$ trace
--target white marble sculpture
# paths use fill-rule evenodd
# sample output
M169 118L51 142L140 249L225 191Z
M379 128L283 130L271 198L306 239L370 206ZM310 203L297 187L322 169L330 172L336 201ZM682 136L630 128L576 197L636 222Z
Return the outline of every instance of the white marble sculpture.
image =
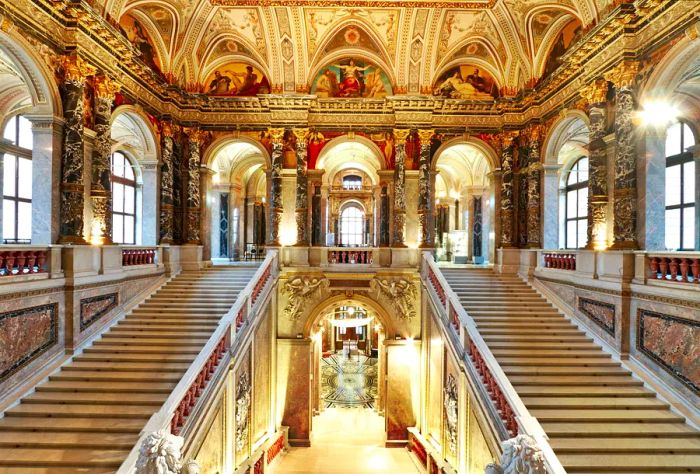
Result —
M136 474L199 474L200 469L197 463L192 460L182 463L181 458L181 450L184 443L184 438L172 434L166 431L160 431L151 434L146 438L141 446L139 457L136 463Z
M500 465L493 463L486 466L485 474L546 474L545 462L541 451L537 446L533 438L527 435L518 435L517 437L506 440L502 444L503 452L500 459Z

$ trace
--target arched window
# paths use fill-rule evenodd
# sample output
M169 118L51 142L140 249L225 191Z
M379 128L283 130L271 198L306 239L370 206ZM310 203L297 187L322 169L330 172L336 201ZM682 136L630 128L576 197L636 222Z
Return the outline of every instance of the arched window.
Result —
M692 250L695 246L695 165L692 153L685 150L695 145L695 138L692 131L688 125L682 122L676 122L667 129L666 148L666 171L665 194L666 198L665 225L665 244L667 249L678 250Z
M340 220L340 235L341 245L346 246L359 246L364 244L364 236L365 218L363 210L359 207L355 205L349 205L342 210Z
M569 171L566 183L565 192L565 241L567 249L575 249L584 247L587 243L588 207L588 172L589 170L587 157L581 157L574 164Z
M355 175L348 175L343 178L342 185L345 190L362 190L362 177Z
M136 244L136 183L133 165L127 156L124 153L116 151L112 156L112 186L113 242L121 244Z
M5 127L3 138L8 141L3 145L4 159L3 157L3 242L7 244L20 243L30 243L32 231L31 227L32 205L32 157L33 139L31 122L21 115L11 117Z

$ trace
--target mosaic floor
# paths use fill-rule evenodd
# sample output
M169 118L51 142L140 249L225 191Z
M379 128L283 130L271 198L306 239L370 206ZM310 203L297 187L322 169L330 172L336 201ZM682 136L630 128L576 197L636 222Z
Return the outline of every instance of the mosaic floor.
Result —
M378 367L376 358L369 358L363 355L354 355L348 358L338 353L321 359L321 397L326 408L352 408L356 407L373 408L377 395L377 373Z

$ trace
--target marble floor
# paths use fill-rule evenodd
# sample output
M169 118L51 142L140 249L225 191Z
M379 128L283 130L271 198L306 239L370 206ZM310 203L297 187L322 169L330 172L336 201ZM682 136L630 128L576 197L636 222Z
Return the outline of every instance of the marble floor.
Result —
M348 356L338 353L321 359L321 396L325 408L354 408L358 407L373 408L377 397L377 373L378 367L376 358L369 358L361 354Z
M314 417L311 438L312 446L308 448L291 448L289 452L285 453L272 472L282 474L358 474L369 473L414 474L419 472L405 448L384 448L384 418L369 408L327 408L319 415Z

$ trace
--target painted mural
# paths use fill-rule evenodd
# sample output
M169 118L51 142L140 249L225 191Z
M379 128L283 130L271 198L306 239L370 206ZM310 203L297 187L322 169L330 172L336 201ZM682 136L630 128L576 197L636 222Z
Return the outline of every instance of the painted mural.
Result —
M562 63L562 58L569 48L582 36L583 32L582 26L580 21L576 19L570 22L564 27L555 40L544 67L542 77L546 77L558 68Z
M119 25L123 33L127 38L138 50L141 54L140 59L148 66L156 72L162 73L162 66L157 54L153 40L151 39L142 23L137 19L128 14L121 16Z
M266 94L270 93L270 85L266 76L256 68L250 65L239 62L232 62L217 68L207 78L204 83L204 92L209 95L224 96L254 96L258 94Z
M392 93L392 87L385 73L378 67L360 59L350 58L325 66L318 74L313 82L311 93L323 98L383 98Z
M433 89L433 95L441 97L465 100L492 100L499 97L499 92L497 83L490 74L475 66L466 64L453 67L441 75Z

